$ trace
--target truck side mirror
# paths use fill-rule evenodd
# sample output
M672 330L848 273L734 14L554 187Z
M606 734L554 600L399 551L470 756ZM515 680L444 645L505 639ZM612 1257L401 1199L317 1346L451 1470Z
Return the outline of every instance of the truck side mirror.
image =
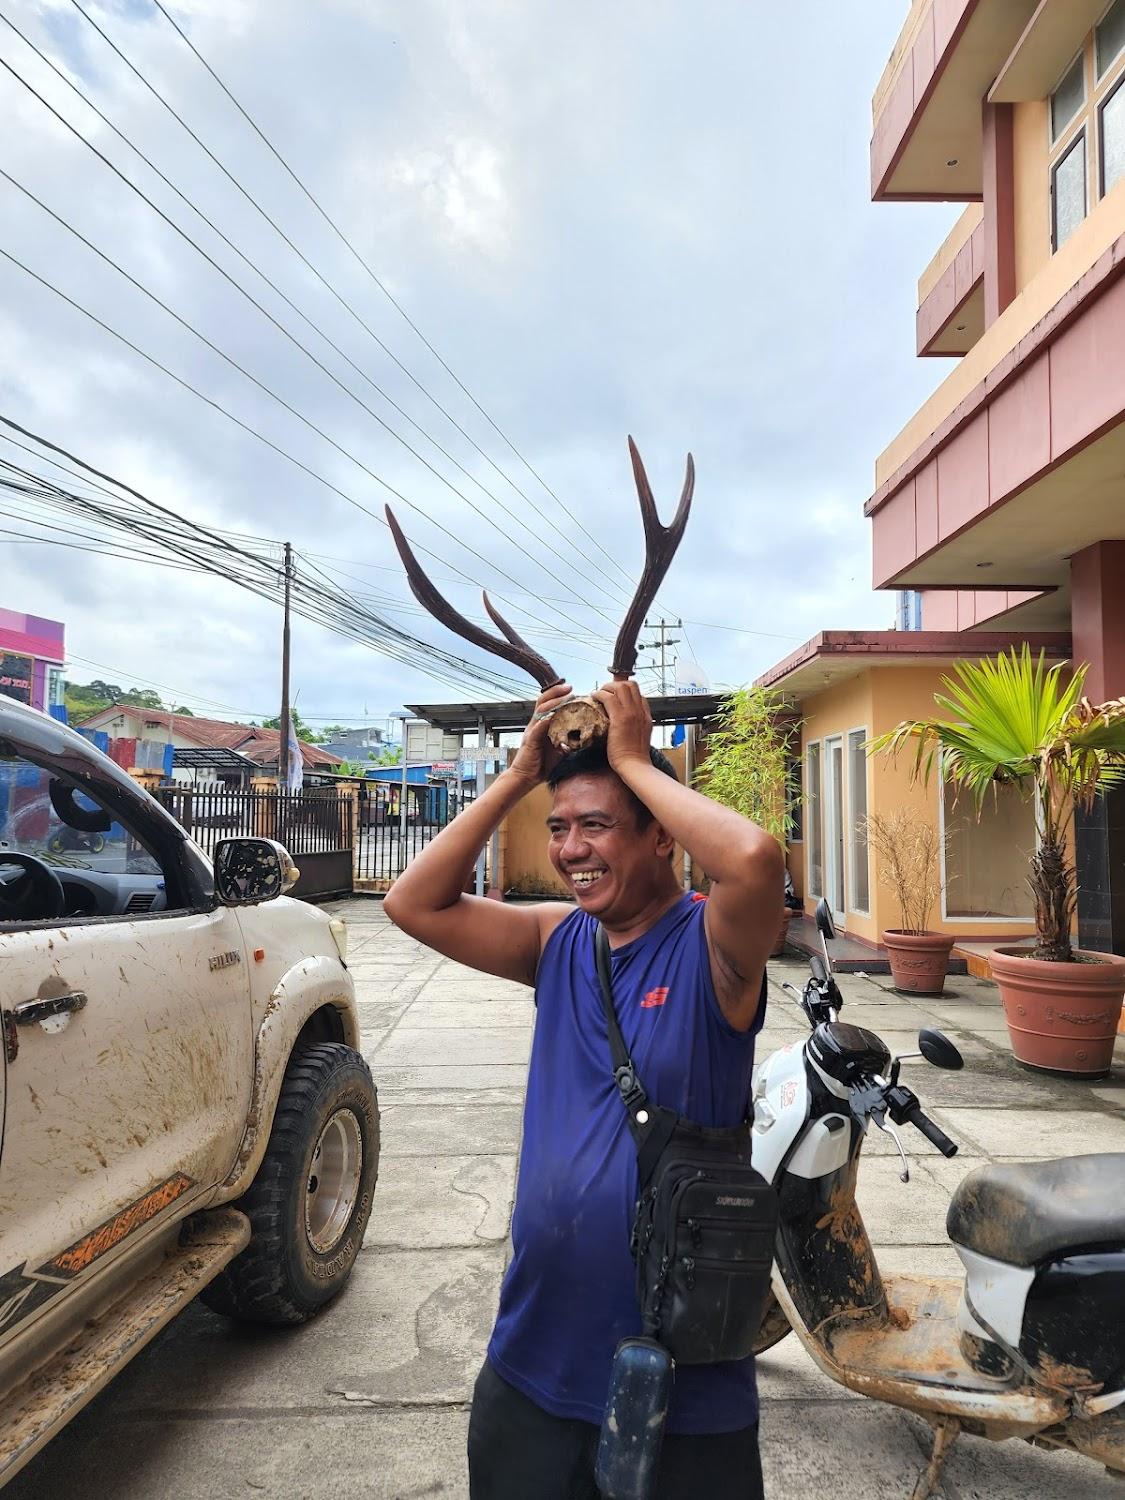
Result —
M254 837L235 837L221 840L216 845L214 859L215 887L219 903L226 906L245 906L273 900L290 890L299 877L299 872L287 850L279 843L271 839Z

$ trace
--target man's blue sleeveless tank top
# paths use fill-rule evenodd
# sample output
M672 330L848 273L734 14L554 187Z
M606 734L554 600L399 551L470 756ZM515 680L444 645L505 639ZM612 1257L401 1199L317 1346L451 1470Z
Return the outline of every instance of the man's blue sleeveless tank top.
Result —
M543 949L536 982L537 1017L530 1065L512 1235L514 1251L504 1282L488 1357L499 1375L551 1414L601 1424L614 1352L620 1339L641 1333L629 1241L637 1189L636 1151L613 1079L604 1011L595 971L595 920L580 910L566 916ZM752 1032L738 1032L724 1019L712 985L704 927L705 902L684 894L650 930L612 953L614 999L624 1039L650 1098L700 1124L733 1127L748 1115L755 1034L764 1017L764 1000ZM711 1366L677 1367L668 1425L670 1432L709 1433L740 1430L758 1420L753 1359Z

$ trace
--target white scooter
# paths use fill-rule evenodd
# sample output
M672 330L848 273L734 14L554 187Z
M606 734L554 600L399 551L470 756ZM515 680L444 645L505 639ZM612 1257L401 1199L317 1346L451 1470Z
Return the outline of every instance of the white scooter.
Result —
M914 1125L947 1157L958 1148L921 1109L916 1094L900 1083L900 1062L874 1032L838 1020L842 1003L825 940L835 936L827 903L821 900L816 915L824 956L812 955L810 979L798 1001L813 1030L805 1044L792 1043L764 1059L754 1079L753 1165L778 1188L780 1215L770 1303L763 1321L757 1352L764 1352L793 1330L824 1373L851 1390L919 1413L935 1428L932 1456L911 1500L928 1500L938 1485L946 1458L961 1431L997 1440L1015 1437L1079 1452L1125 1478L1125 1152L1015 1165L988 1164L971 1171L952 1196L946 1232L965 1266L965 1280L920 1275L882 1276L854 1197L862 1145L872 1123L893 1138L908 1182L909 1164L896 1126ZM937 1030L923 1029L917 1055L942 1068L963 1067L958 1049Z

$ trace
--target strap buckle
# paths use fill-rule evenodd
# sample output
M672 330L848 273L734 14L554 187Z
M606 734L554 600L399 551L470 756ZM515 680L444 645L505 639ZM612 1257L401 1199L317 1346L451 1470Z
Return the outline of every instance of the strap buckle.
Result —
M647 1095L631 1063L615 1068L614 1079L626 1108L632 1113L635 1106L647 1102Z

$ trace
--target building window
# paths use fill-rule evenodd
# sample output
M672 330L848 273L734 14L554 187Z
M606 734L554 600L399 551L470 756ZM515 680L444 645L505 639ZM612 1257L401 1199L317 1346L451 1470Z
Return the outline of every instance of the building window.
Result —
M65 703L65 685L64 672L62 668L49 668L47 680L47 707L58 707Z
M1083 52L1073 63L1051 97L1050 104L1051 138L1053 143L1058 143L1067 127L1078 115L1085 101L1085 58Z
M1125 51L1125 0L1116 0L1096 28L1096 53L1097 77L1101 81Z
M824 894L823 841L821 823L822 786L821 781L821 744L814 743L807 746L806 754L805 803L804 819L807 856L806 878L808 894L818 897Z
M1101 195L1105 196L1125 173L1125 78L1121 78L1100 109L1100 121Z
M1056 251L1062 246L1086 216L1087 209L1086 156L1086 144L1085 131L1081 133L1052 169L1052 248Z
M942 819L947 841L944 855L943 914L947 921L1033 920L1034 914L1026 879L1029 859L1037 844L1033 808L1010 787L997 786L986 798L978 817L970 797L964 793L959 797L947 781L942 787Z
M1049 99L1051 234L1053 252L1062 246L1090 211L1092 194L1103 198L1125 174L1125 55L1125 0L1115 0L1094 30L1087 35L1082 51L1069 67Z
M803 815L804 801L801 788L801 761L796 755L787 762L786 777L786 786L787 808L791 820L790 843L803 842Z
M866 915L869 911L869 862L866 826L867 808L867 756L865 750L867 730L853 730L848 733L849 821L849 909Z

